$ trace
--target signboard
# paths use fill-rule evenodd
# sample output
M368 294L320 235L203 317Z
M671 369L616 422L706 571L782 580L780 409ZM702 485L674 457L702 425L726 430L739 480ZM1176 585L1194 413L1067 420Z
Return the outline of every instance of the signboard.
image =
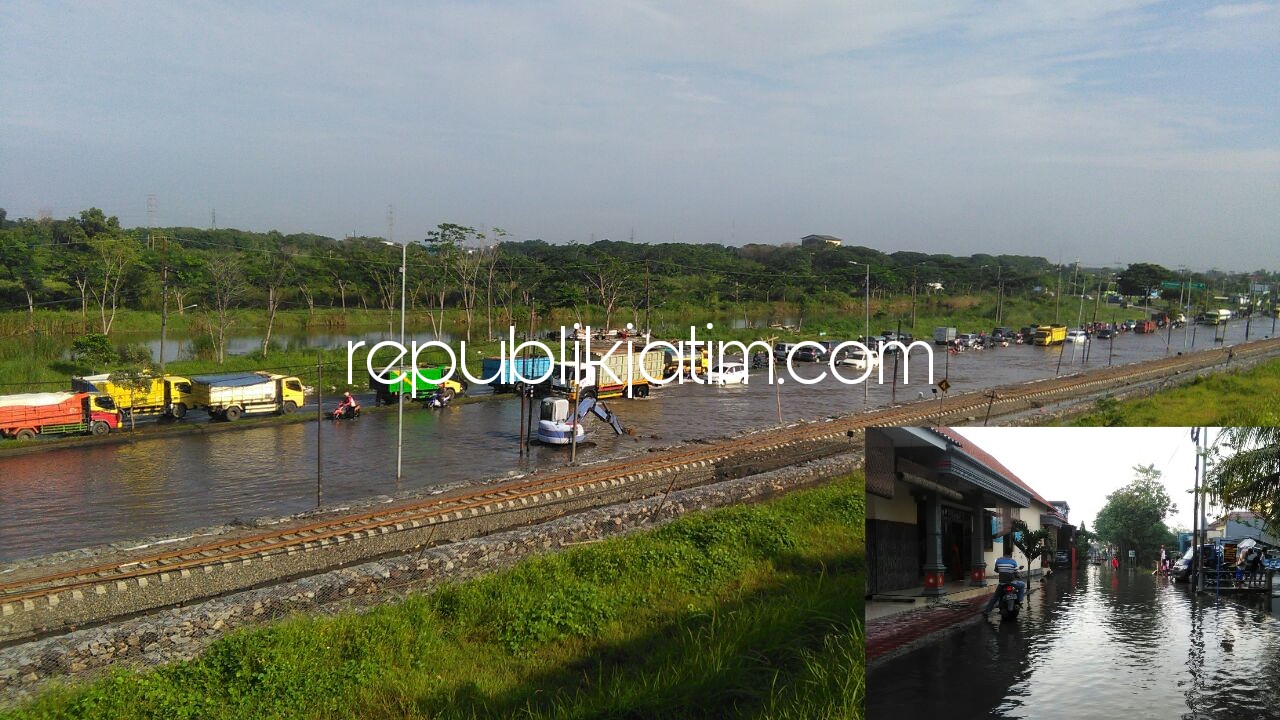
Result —
M944 393L948 391L951 386L948 380L945 378L937 383L938 388Z
M1136 550L1129 550L1128 553L1128 557L1131 558L1136 558Z
M1206 284L1202 282L1193 282L1189 284L1191 289L1200 290L1206 290Z
M1172 290L1178 290L1185 286L1189 287L1190 289L1203 290L1206 288L1206 284L1202 282L1194 282L1186 283L1179 281L1161 281L1161 289Z

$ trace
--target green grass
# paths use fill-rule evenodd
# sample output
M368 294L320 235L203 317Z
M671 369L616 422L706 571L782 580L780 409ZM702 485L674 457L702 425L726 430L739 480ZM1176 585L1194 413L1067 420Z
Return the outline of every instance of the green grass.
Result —
M1121 401L1109 397L1099 400L1092 411L1069 421L1072 426L1268 426L1280 424L1280 360L1273 360L1242 372L1217 373L1206 377L1200 377L1186 385L1162 391L1143 398Z
M734 507L686 517L657 530L526 560L511 569L358 614L291 619L266 628L237 632L217 642L200 658L146 673L119 671L87 686L55 688L7 718L475 718L700 717L861 718L864 656L860 622L863 587L863 484L860 476L757 505Z

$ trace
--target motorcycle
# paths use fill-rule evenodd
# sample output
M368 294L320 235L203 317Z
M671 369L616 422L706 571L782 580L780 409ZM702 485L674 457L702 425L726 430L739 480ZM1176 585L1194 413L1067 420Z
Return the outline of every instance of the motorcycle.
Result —
M336 410L330 413L330 419L334 421L347 420L351 420L359 417L360 413L359 407L351 406L346 406L340 411Z
M451 401L453 397L453 393L447 393L437 390L423 402L426 408L442 408L447 406Z
M998 604L1003 622L1017 619L1020 607L1018 600L1019 590L1016 580L1019 576L1016 572L1011 580L1002 580L1000 584L1000 597ZM1019 566L1020 571L1024 566Z

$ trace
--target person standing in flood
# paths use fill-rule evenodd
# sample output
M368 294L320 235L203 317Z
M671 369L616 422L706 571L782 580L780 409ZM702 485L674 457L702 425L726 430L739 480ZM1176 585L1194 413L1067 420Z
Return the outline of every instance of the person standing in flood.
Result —
M1111 561L1111 565L1113 570L1118 570L1119 563L1118 556L1113 556Z

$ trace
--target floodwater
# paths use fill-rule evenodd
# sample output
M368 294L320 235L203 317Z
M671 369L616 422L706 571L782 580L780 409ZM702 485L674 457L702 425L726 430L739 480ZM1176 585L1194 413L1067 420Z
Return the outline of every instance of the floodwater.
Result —
M1188 586L1143 572L1088 567L1050 579L1016 621L979 624L881 665L867 675L867 719L904 717L1059 718L1110 720L1115 718L1256 719L1280 718L1280 620L1261 604L1246 604L1194 593Z
M430 410L413 405L404 410L403 480L396 484L397 412L368 413L354 422L307 423L151 439L140 436L135 442L92 447L71 447L0 459L0 561L158 534L169 534L240 519L295 513L315 507L317 477L317 429L320 442L319 465L325 505L333 505L377 495L562 466L569 461L567 449L535 446L527 458L519 454L520 401L506 399ZM618 436L591 417L585 420L590 444L579 449L579 462L596 462L688 441L729 436L777 425L775 389L755 370L750 385L720 388L689 384L664 387L645 400L615 399L606 403L635 434ZM1051 377L1083 368L1084 346L1065 345L1062 349L1013 346L951 356L935 354L935 380L949 375L953 393ZM811 386L788 381L780 389L784 421L793 422L842 415L897 403L928 402L933 398L922 356L915 351L908 385L891 386L892 359L883 384L848 386L829 380ZM1110 350L1116 365L1165 356L1167 343L1179 352L1182 338L1179 330L1173 336L1124 334L1111 343L1097 341L1089 354L1087 367L1107 366ZM1195 348L1215 347L1212 328L1198 328ZM826 366L800 364L797 374L813 378ZM1244 340L1244 327L1233 325L1227 335L1229 343ZM202 424L208 419L193 411L184 422Z

